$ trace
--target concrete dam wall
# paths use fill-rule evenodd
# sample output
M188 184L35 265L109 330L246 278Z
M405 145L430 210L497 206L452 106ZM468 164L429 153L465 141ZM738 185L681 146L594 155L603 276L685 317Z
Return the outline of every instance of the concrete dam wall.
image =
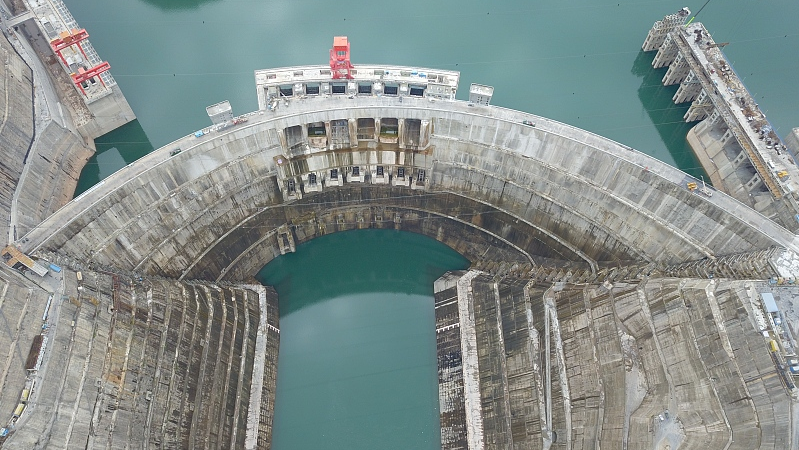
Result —
M56 281L56 311L42 333L65 352L53 352L29 377L37 377L37 407L13 419L17 427L4 447L73 446L127 448L131 442L173 448L270 448L279 335L275 290L246 284L264 264L314 238L332 232L368 228L389 228L426 234L452 247L473 262L469 272L448 273L434 284L442 448L685 448L708 449L791 448L791 399L799 393L786 364L795 344L762 308L760 297L777 290L762 279L798 274L796 235L722 192L689 188L696 180L663 163L608 139L541 117L473 102L451 101L455 88L443 82L428 97L418 85L406 86L410 95L371 95L372 89L404 88L390 85L345 85L311 82L258 88L260 110L237 118L230 117L163 147L112 175L38 224L15 243L24 252L84 273L81 278L68 269ZM11 411L18 397L3 392L0 411ZM227 113L223 104L208 108L212 119ZM28 299L40 299L48 294L30 287ZM6 282L8 291L16 294L25 288ZM256 72L256 80L269 80L272 74ZM797 291L792 286L782 293L786 299ZM292 67L287 76L305 72ZM18 376L8 385L20 388Z
M263 111L249 116L249 121L226 130L183 138L124 168L47 219L20 242L24 252L58 252L76 258L162 276L210 279L245 280L290 244L333 231L370 226L408 227L446 241L451 230L468 228L487 235L482 241L502 242L533 263L537 257L581 264L596 269L603 265L637 262L667 265L778 246L794 249L794 235L722 193L709 197L687 190L685 173L607 139L546 119L493 107L468 105L464 102L369 97L346 99L320 97L293 100L276 112ZM384 123L417 125L418 135L406 141L379 133ZM309 126L324 130L323 140L308 137ZM334 137L333 129L343 122L347 125Z
M3 242L7 242L10 212L15 189L20 178L25 160L30 148L34 133L33 100L33 73L3 35L0 39L0 54L7 63L0 66L0 76L2 80L0 87L0 146L3 150L3 157L0 163L0 177L3 181L0 185L0 207L3 219L0 223L0 234Z

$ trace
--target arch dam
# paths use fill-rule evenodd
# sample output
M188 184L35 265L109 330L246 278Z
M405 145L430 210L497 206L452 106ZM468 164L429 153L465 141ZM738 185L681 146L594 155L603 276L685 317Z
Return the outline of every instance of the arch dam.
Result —
M125 449L132 442L147 448L269 448L279 336L277 297L273 288L254 285L254 274L269 261L320 235L353 229L388 228L424 234L449 245L472 261L469 271L447 273L434 284L442 448L644 448L717 449L786 448L797 445L791 411L796 388L788 368L793 344L760 299L795 295L796 289L777 284L797 273L797 236L721 192L688 189L693 180L681 171L609 139L538 116L488 105L477 85L470 101L456 101L457 72L360 65L353 80L333 80L323 66L256 71L259 111L233 118L226 103L208 107L214 125L170 144L125 167L53 214L15 243L23 253L64 266L61 301L56 297L46 346L39 345L33 364L37 407L23 414L5 444L10 448L82 445Z

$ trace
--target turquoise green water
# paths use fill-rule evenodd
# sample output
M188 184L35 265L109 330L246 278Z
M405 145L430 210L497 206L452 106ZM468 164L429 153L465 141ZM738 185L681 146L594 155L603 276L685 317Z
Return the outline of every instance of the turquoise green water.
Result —
M95 140L97 152L87 163L82 172L77 184L75 196L79 195L107 176L124 166L133 162L152 151L153 148L139 121L135 120Z
M258 279L265 284L276 286L279 296L281 336L273 443L274 450L312 449L440 449L437 366L432 282L446 271L466 268L469 262L449 248L426 236L387 230L359 230L328 235L298 247L297 252L279 257L259 271Z
M257 108L253 71L262 68L326 63L333 35L349 35L354 62L411 65L461 71L460 99L466 99L470 82L495 86L493 104L544 116L601 134L700 176L701 171L684 139L689 126L681 121L686 108L670 102L676 87L661 86L663 72L650 69L652 54L642 54L639 49L652 22L687 5L696 12L706 0L651 0L620 3L608 0L506 0L498 2L467 0L380 2L301 0L130 0L119 2L95 0L65 0L80 25L88 30L99 55L111 63L113 73L139 120L98 139L98 153L85 168L78 187L79 193L148 152L210 124L204 107L228 99L237 115ZM299 247L297 253L276 259L262 273L262 281L276 286L281 295L281 342L274 449L437 448L438 442L437 406L431 282L447 268L463 267L466 263L436 243L411 234L333 234ZM712 0L699 17L719 42L731 42L724 50L780 135L799 125L799 86L796 82L799 4L796 0Z

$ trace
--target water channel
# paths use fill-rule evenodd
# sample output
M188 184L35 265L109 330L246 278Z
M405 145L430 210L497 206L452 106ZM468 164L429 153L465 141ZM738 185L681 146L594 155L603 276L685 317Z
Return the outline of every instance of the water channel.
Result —
M354 62L430 67L461 71L460 98L466 98L470 82L495 85L493 104L538 114L604 135L699 176L703 174L684 139L689 126L681 120L687 106L675 106L670 100L677 87L663 87L659 82L665 70L651 70L652 55L639 50L651 23L686 5L696 12L705 1L641 1L621 3L608 0L540 1L509 0L500 2L466 0L383 2L300 0L132 0L121 2L94 0L64 0L81 26L86 27L99 54L111 63L112 71L139 120L97 139L98 152L83 171L77 194L153 149L210 124L203 108L227 98L238 115L256 109L254 69L324 63L334 35L349 35ZM438 414L431 282L446 270L466 267L467 262L447 248L423 236L382 231L331 234L299 247L297 253L280 257L259 273L260 281L276 286L281 298L281 342L273 449L434 448L438 446ZM799 2L792 0L710 2L698 19L707 25L717 42L731 42L723 49L781 136L799 124L799 83L795 82L799 36L795 28Z
M469 263L460 255L432 238L393 230L358 230L324 236L299 246L296 253L284 255L267 265L258 275L259 281L275 287L279 294L281 340L278 364L278 383L273 441L273 449L432 449L440 447L437 364L433 300L433 281L447 271L467 268Z

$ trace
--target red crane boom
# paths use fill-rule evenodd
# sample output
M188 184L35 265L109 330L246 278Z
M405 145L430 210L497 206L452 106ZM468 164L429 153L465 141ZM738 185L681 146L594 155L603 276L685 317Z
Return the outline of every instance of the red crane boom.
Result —
M101 74L106 71L110 70L110 64L107 62L102 62L96 66L91 68L87 70L81 68L77 74L72 73L72 77L75 83L84 95L86 94L84 89L81 83L85 81L89 80ZM104 85L101 76L99 81Z
M340 79L344 78L349 79L353 78L351 71L353 67L350 61L350 45L346 36L335 36L333 47L330 51L330 66L333 79Z

